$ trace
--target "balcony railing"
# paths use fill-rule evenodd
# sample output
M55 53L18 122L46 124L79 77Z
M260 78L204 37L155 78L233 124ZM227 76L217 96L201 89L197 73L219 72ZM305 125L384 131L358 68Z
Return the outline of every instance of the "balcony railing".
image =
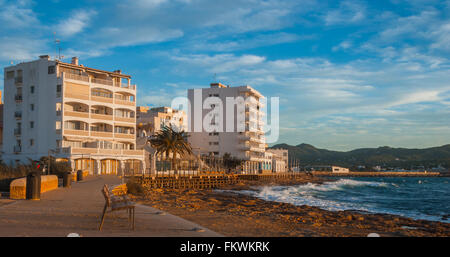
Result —
M91 136L94 137L106 137L111 138L113 137L113 133L112 132L104 131L91 131Z
M71 111L64 111L64 115L67 116L83 118L89 118L89 112L85 112Z
M22 84L23 82L23 77L15 77L15 83L18 84Z
M72 93L66 92L64 93L65 97L70 98L85 100L89 100L89 95L85 94Z
M23 100L23 96L20 94L16 94L15 97L15 101L22 101Z
M130 155L135 156L143 156L144 154L144 150L138 150L116 149L112 149L90 148L80 148L68 147L64 147L56 150L57 153L72 154L92 154L107 155L128 156Z
M114 101L115 104L128 105L134 106L135 104L135 102L134 101L122 100L116 98Z
M13 150L14 150L15 153L21 152L21 146L19 145L15 145Z
M131 117L123 117L115 116L114 119L116 121L127 122L134 123L135 122L135 118Z
M84 130L68 129L64 129L64 132L62 132L66 135L70 135L85 136L89 136L89 132L88 130Z
M135 138L135 134L131 134L121 133L115 132L114 135L114 137L119 138L133 139Z
M106 85L113 86L113 80L108 80L96 78L91 78L91 83L101 84Z
M18 120L20 120L22 117L22 113L20 112L15 112L14 117Z
M112 80L96 78L91 78L88 76L68 73L64 73L64 78L74 80L99 84L110 86L114 86L124 88L135 90L137 85L125 83L116 83Z
M91 113L91 118L93 119L108 120L113 120L113 115L111 114L107 115L109 114L103 114Z
M70 79L73 80L77 80L87 82L89 82L89 77L87 76L75 74L69 73L64 73L64 78Z
M96 95L91 95L91 100L94 101L108 103L113 103L113 98L107 97Z

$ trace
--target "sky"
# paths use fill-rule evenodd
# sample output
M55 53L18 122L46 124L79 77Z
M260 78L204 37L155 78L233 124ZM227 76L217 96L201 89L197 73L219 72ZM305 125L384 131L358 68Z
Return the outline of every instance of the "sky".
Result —
M267 97L280 97L280 137L277 143L299 144L306 143L322 148L337 150L385 146L415 148L438 146L450 143L450 1L416 0L357 1L281 0L231 0L223 1L191 0L55 1L0 1L0 66L4 67L14 63L33 60L42 54L57 55L55 38L60 40L61 53L68 63L72 56L78 56L82 65L111 71L118 69L131 76L138 89L137 101L139 105L159 106L169 105L174 97L185 96L187 89L206 87L215 80L231 86L250 85ZM0 76L0 88L3 89L3 72Z

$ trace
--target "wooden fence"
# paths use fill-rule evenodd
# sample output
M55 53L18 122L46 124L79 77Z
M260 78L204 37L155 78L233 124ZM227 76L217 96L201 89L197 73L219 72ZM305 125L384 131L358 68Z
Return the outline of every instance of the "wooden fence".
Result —
M239 180L238 175L210 175L188 176L135 176L136 179L143 185L148 188L159 188L178 189L182 189L193 188L198 189L219 188L228 185L236 184Z

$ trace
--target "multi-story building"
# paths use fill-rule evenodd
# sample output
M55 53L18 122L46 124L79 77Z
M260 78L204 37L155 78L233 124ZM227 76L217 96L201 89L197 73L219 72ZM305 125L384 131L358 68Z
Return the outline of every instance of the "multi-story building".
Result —
M147 143L148 137L153 135L159 131L165 126L170 126L171 124L173 128L182 130L187 131L187 120L185 111L178 110L168 107L157 107L153 108L140 106L136 108L137 136L136 144L138 149L142 149L146 150L146 156L145 161L150 173L155 171L156 167L156 159L161 157L154 156L155 152L155 149L152 149ZM150 159L153 158L153 161Z
M0 89L0 156L2 155L2 151L3 137L3 105L2 96L2 92Z
M211 83L210 88L194 89L188 89L188 97L190 105L188 116L190 135L188 139L194 149L203 155L223 156L225 153L229 153L233 156L240 159L245 160L242 169L242 173L256 173L262 171L265 160L265 148L266 146L263 128L264 124L262 119L265 114L261 108L263 106L260 100L264 96L253 88L247 85L243 86L233 87L226 86L220 83ZM240 98L245 102L232 106L227 106L227 100ZM211 110L220 107L215 105L221 105L223 115L210 114ZM204 101L208 98L212 98L219 101L222 103L210 104ZM215 116L212 120L210 124L203 124L203 120L210 120L206 118L211 115ZM217 126L213 131L205 129L205 125ZM234 114L231 116L226 114L229 108Z
M138 131L138 137L142 137L149 136L161 130L162 127L172 125L174 128L186 131L187 129L186 113L180 110L178 110L168 107L158 107L152 108L139 106L136 110L136 119Z
M38 60L18 64L4 69L4 136L3 159L6 164L25 163L30 160L38 160L43 156L51 155L62 161L69 161L74 170L85 169L94 174L107 173L117 173L129 169L145 169L143 150L136 150L136 86L131 84L131 77L118 70L113 72L91 68L78 64L78 58L74 57L71 63L66 63L59 60L52 60L47 56L41 56Z
M287 149L275 148L269 148L265 151L272 153L272 164L273 172L287 172L288 170L288 151Z

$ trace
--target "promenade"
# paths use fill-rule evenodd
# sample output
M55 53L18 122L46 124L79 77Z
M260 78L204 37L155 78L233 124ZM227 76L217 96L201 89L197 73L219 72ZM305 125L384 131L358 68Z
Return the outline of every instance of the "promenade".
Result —
M172 236L187 237L222 236L217 233L181 218L148 206L137 205L135 215L136 227L134 231L128 229L128 217L126 211L118 211L107 214L102 231L97 231L105 201L101 191L104 184L120 184L121 180L115 176L93 176L79 182L73 183L71 188L61 188L41 194L41 200L12 200L0 199L0 236L52 236L61 237L66 236L70 233L77 233L82 236L96 237L111 236L121 237L126 236L153 236L168 237Z

